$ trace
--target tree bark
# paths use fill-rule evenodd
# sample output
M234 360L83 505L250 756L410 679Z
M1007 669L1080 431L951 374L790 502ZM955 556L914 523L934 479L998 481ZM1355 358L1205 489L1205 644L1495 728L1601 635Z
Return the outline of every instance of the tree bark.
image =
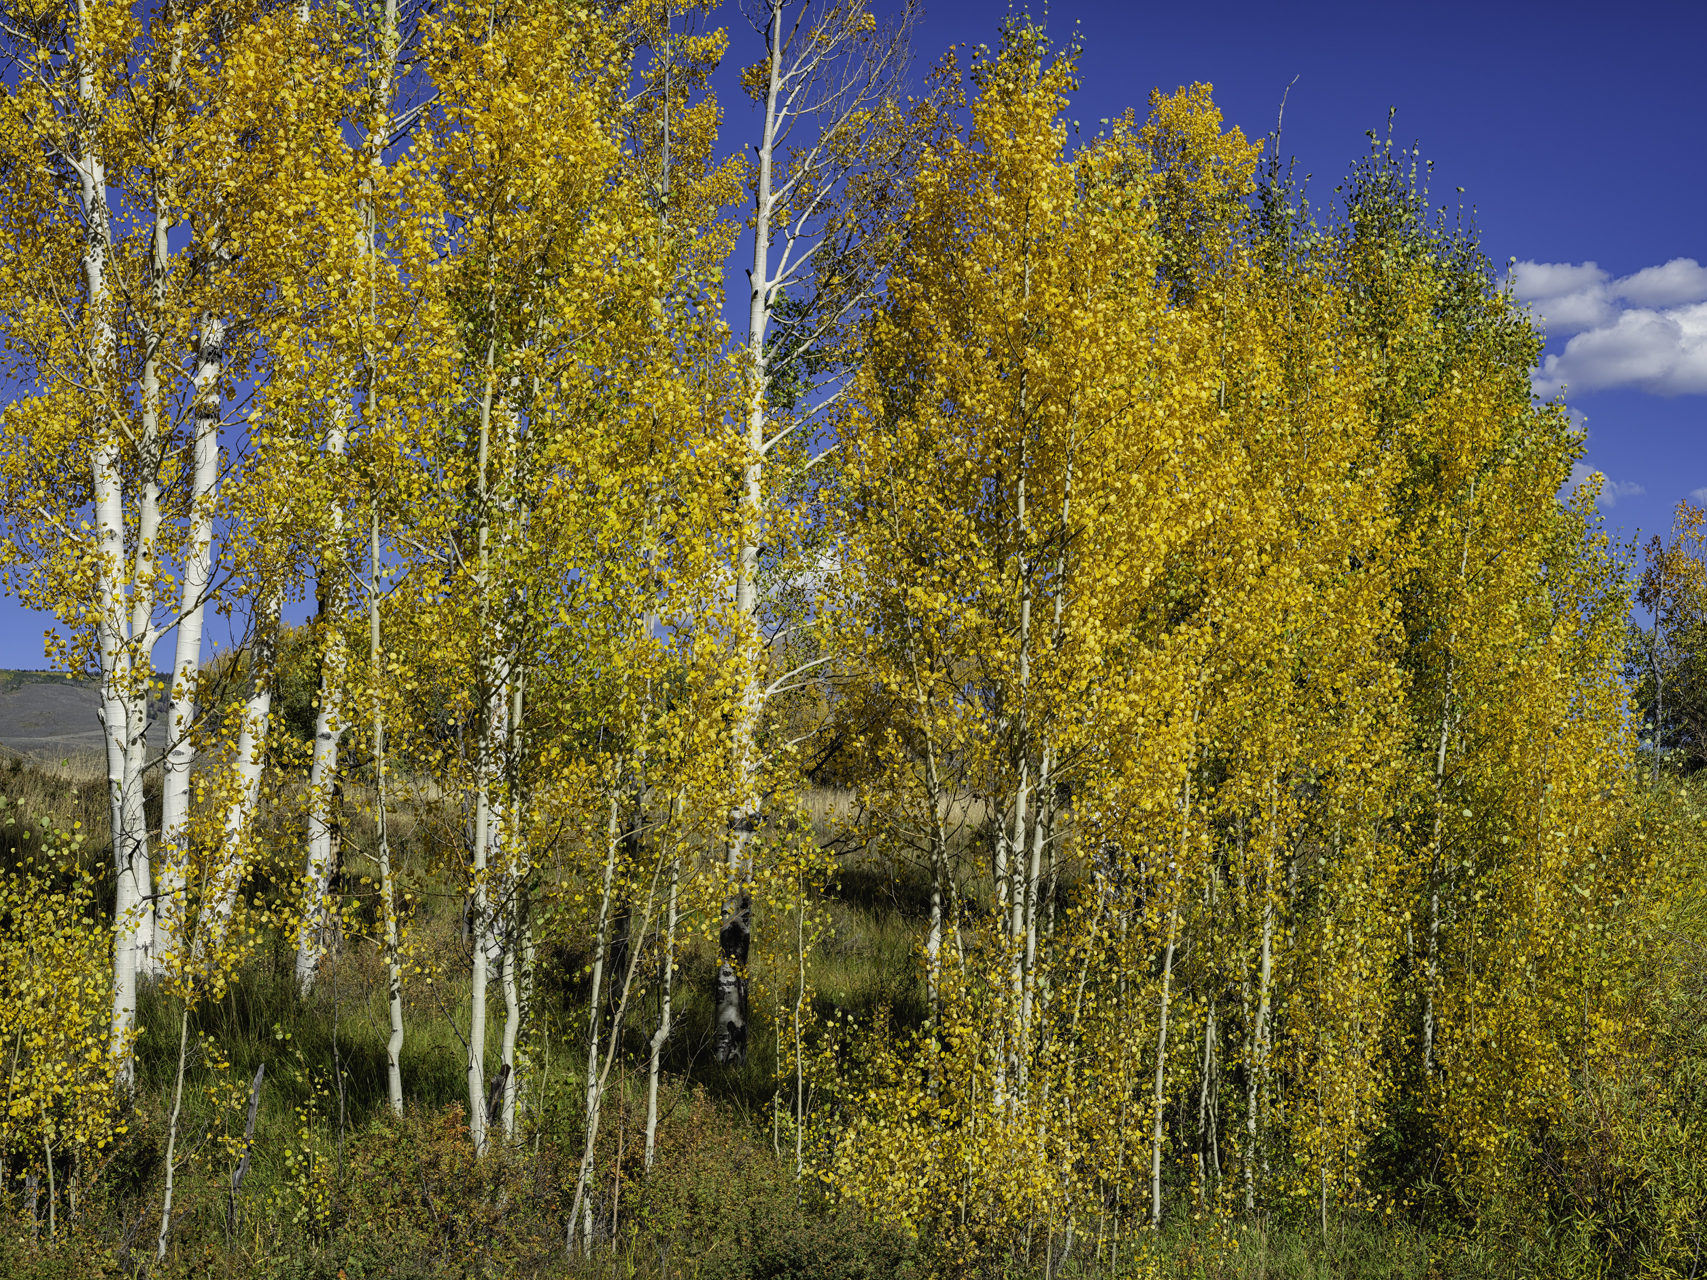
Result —
M187 1001L182 1009L173 1105L168 1128L168 1142L165 1155L165 1178L161 1222L158 1235L156 1261L163 1263L166 1257L174 1194L175 1154L175 1142L181 1111L187 1044L187 1029L189 1010Z
M588 1040L588 1060L585 1095L585 1142L569 1224L573 1232L577 1212L587 1203L583 1231L583 1256L590 1256L593 1230L591 1205L586 1196L591 1184L595 1145L602 1098L602 1078L599 1068L604 974L607 957L613 886L619 847L619 802L613 793L611 800L601 898L595 941L589 1004ZM619 1034L619 1029L613 1026L612 1037Z
M191 736L197 721L197 699L205 610L212 567L213 507L217 483L224 361L224 324L210 312L202 313L193 381L195 400L190 517L179 618L176 629L168 752L163 773L161 834L162 860L155 913L155 958L162 965L177 956L183 932L188 861L190 780L194 754Z
M1263 896L1257 1007L1252 1027L1250 1060L1247 1064L1247 1148L1244 1158L1245 1204L1247 1212L1254 1212L1255 1166L1259 1159L1259 1119L1260 1085L1268 1066L1270 990L1272 972L1273 904L1273 857L1271 843L1265 857L1265 867L1261 890Z
M502 983L506 1013L502 1035L501 1068L505 1071L502 1116L506 1137L513 1141L517 1138L518 1115L517 1106L522 1077L516 1050L530 1001L529 970L525 962L529 924L527 885L530 870L523 840L521 774L523 694L521 674L512 668L509 681L508 786L505 893Z
M255 635L250 654L251 692L245 705L232 765L232 780L223 823L220 860L209 887L207 918L194 943L198 960L216 954L234 910L245 867L245 843L258 802L265 763L280 622L280 600L275 591L259 607L255 621Z
M758 725L763 699L759 666L763 647L759 633L757 580L764 497L768 377L765 344L777 284L770 277L769 257L774 204L775 150L782 90L783 0L768 0L765 120L756 153L754 238L749 280L750 289L746 360L748 365L749 395L740 501L740 539L735 566L735 603L742 682L733 737L735 804L730 814L727 868L729 882L720 930L720 964L716 980L714 1059L725 1067L745 1064L747 1051L747 966L750 952L752 864L748 844L758 825Z
M341 500L333 499L326 516L331 527L317 561L318 624L323 645L308 790L307 838L303 912L299 927L295 975L299 992L306 997L312 990L318 967L330 943L332 923L328 898L338 854L337 785L339 770L339 745L343 732L343 702L348 663L343 627L348 601L345 583L343 511ZM325 451L328 457L342 462L346 449L347 426L339 415L329 428Z
M467 1076L470 1135L477 1155L484 1155L487 1147L487 1101L484 1080L487 993L492 929L489 876L492 864L489 853L496 832L491 794L496 772L496 756L506 710L490 620L491 567L490 558L491 507L488 478L495 376L495 340L489 338L485 359L485 381L480 408L476 488L476 528L478 612L478 660L480 668L480 719L475 766L475 816L471 862L470 930L472 947L471 1005Z
M132 740L147 727L135 723L137 678L133 670L123 572L125 557L125 501L116 426L108 421L116 339L107 312L111 303L107 275L112 250L105 167L89 136L76 138L76 168L86 229L81 265L84 276L89 370L95 397L89 407L89 421L94 440L91 454L98 609L96 624L100 670L100 713L107 759L108 794L116 881L113 993L110 1046L120 1063L118 1077L121 1088L134 1088L134 1063L130 1042L134 1024L138 928L147 888L138 881L146 871L146 832L137 830L136 817L141 814L140 775L131 778ZM102 108L94 70L86 53L79 53L77 104L91 122L101 117ZM78 44L82 44L92 18L85 0L77 5Z
M403 1106L400 1058L405 1036L399 930L387 824L387 788L383 699L384 659L380 616L378 563L380 552L378 502L372 510L370 550L371 579L369 586L370 665L372 688L372 728L376 797L376 820L383 934L383 958L386 970L390 1029L387 1044L387 1098L392 1112L401 1117Z
M670 862L665 926L660 946L660 1004L658 1025L649 1043L648 1098L643 1165L649 1170L655 1161L657 1127L659 1118L658 1102L662 1052L673 1028L673 1012L674 940L678 922L679 900L680 858L679 854Z
M338 795L339 759L349 658L342 628L349 605L348 569L345 563L345 516L342 494L336 494L326 508L328 527L318 558L316 578L322 645L318 699L310 770L304 913L299 930L295 980L303 996L311 992L317 969L333 938L337 924L328 899L339 856ZM399 0L385 0L379 9L378 56L369 67L369 118L364 150L371 165L382 166L385 143L390 137L399 35ZM371 269L379 247L371 179L364 179L358 209L361 250ZM348 443L346 411L340 408L328 425L325 452L335 477L341 473ZM368 357L366 409L373 413L376 375L371 352Z
M1171 983L1177 938L1178 912L1177 903L1170 911L1162 977L1157 1042L1157 1054L1152 1109L1151 1160L1151 1225L1159 1228L1162 1212L1162 1196L1161 1173L1164 1120L1163 1116L1168 1025L1170 1011Z
M470 1135L476 1154L483 1156L487 1148L487 1101L484 1080L484 1062L487 1015L486 1004L489 975L488 934L490 930L487 851L491 816L489 799L482 781L477 783L475 829L473 838L470 913L470 932L472 959L470 994L470 1027L468 1039L467 1086Z

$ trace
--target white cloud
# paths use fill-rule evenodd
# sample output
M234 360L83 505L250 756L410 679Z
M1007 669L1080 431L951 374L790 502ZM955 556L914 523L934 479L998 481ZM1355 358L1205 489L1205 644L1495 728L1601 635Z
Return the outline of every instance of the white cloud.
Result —
M1707 270L1692 259L1678 258L1661 266L1645 268L1617 282L1618 295L1636 306L1656 308L1673 307L1682 304L1707 300Z
M1509 279L1517 297L1530 304L1550 336L1572 335L1561 352L1547 356L1531 381L1536 393L1549 397L1567 386L1582 391L1628 386L1663 395L1707 393L1707 269L1690 258L1680 258L1615 279L1593 262L1574 264L1524 262L1515 265Z
M1621 499L1645 495L1645 488L1634 482L1612 480L1596 469L1579 462L1574 464L1567 488L1573 491L1592 477L1598 477L1601 487L1595 503L1601 510L1613 510Z
M1547 356L1531 382L1538 395L1551 396L1567 386L1582 391L1628 386L1661 395L1707 394L1707 302L1665 310L1635 309L1625 311L1611 324L1579 333L1570 339L1562 353Z
M1521 262L1514 265L1510 278L1514 294L1529 305L1551 335L1567 334L1593 328L1615 317L1610 275L1593 262L1579 264Z
M1703 487L1691 491L1688 495L1690 499L1699 504L1707 504L1707 487Z

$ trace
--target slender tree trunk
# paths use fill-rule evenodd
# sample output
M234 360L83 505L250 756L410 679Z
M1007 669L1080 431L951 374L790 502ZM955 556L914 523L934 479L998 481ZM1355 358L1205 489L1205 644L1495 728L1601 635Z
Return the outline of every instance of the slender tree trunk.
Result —
M931 722L930 699L920 664L916 639L909 639L907 654L912 677L915 708L924 745L925 799L929 809L930 866L931 872L930 911L925 942L927 1007L933 1039L932 1054L936 1052L934 1039L940 1022L941 979L941 948L944 926L944 886L948 873L945 798L934 728Z
M217 482L224 360L224 324L210 312L202 313L193 383L195 396L190 525L175 646L168 752L164 768L161 830L162 860L155 914L155 956L161 965L177 955L184 924L189 835L188 824L193 745L205 610L212 567L213 507Z
M1010 872L1012 883L1002 904L1008 909L1007 938L1010 953L1008 1038L1006 1053L1012 1078L998 1082L1011 1092L1015 1103L1026 1087L1027 1030L1024 1024L1025 953L1023 944L1027 903L1035 891L1025 859L1030 783L1030 729L1028 705L1031 649L1032 566L1029 559L1028 451L1025 433L1028 420L1028 372L1023 362L1017 372L1017 428L1015 502L1012 530L1015 581L1018 609L1015 705L1012 711L1012 749L1017 775L1013 798ZM1021 325L1025 325L1030 296L1031 267L1028 225L1024 254Z
M1217 1136L1215 1131L1212 1100L1216 1093L1213 1083L1215 1066L1214 1050L1215 1040L1215 1005L1213 998L1208 1003L1205 1026L1204 1050L1199 1109L1199 1149L1208 1148L1207 1170L1218 1182L1220 1174L1220 1167Z
M1259 1159L1259 1139L1260 1083L1267 1070L1269 1054L1269 1017L1274 915L1273 896L1273 859L1271 846L1265 856L1266 865L1262 885L1262 918L1257 1000L1257 1007L1251 1034L1251 1059L1247 1065L1247 1149L1244 1160L1245 1204L1247 1212L1254 1211L1255 1166Z
M479 597L480 728L476 752L475 808L471 874L470 924L472 948L471 1005L467 1076L470 1135L477 1155L484 1155L487 1147L487 1103L484 1079L487 992L492 928L489 879L491 864L489 853L495 827L491 795L501 722L505 710L494 654L498 646L489 639L491 632L489 598L491 590L490 542L491 506L487 477L490 459L491 421L495 383L495 338L489 339L485 359L485 383L480 408L477 472L477 589Z
M484 1080L484 1061L487 1014L486 1003L489 972L488 934L490 929L488 879L488 834L491 821L490 804L482 782L477 792L472 857L472 886L470 910L470 931L472 956L470 1029L468 1039L467 1085L470 1135L476 1154L484 1156L487 1146L487 1104Z
M797 989L792 1018L792 1025L795 1073L795 1181L799 1182L803 1174L803 1139L806 1108L802 1031L802 1021L806 987L806 944L804 924L806 897L804 878L797 875L797 975Z
M736 803L731 813L727 860L728 887L720 931L720 964L716 979L714 1059L723 1066L744 1065L747 1051L747 972L751 941L751 860L748 844L758 825L757 734L762 705L757 579L763 505L767 375L764 345L772 301L767 287L771 208L772 148L782 9L774 0L771 5L771 91L766 94L766 124L757 159L755 225L747 351L750 386L740 504L741 539L736 558L735 589L738 657L743 674L732 744Z
M344 731L343 704L349 659L343 629L347 609L346 568L344 561L344 513L341 498L332 501L326 514L330 527L317 567L318 620L323 645L309 780L304 905L299 931L295 974L299 991L305 996L311 992L320 963L330 943L332 924L329 896L338 854L337 784L339 773L339 744ZM347 428L340 415L329 428L325 451L336 467L345 456Z
M511 914L511 927L507 932L502 955L501 985L505 1007L505 1019L502 1031L501 1050L501 1069L504 1075L504 1088L501 1115L506 1140L514 1140L516 1136L516 1091L518 1080L516 1065L516 1048L522 1013L517 968L519 939L514 928L515 918Z
M1031 1044L1038 976L1037 971L1039 890L1045 846L1050 839L1052 806L1050 791L1054 761L1051 744L1046 740L1041 753L1035 797L1030 857L1026 883L1024 981L1021 1009L1021 1033L1028 1048ZM1070 442L1064 484L1054 587L1053 616L1049 642L1051 652L1058 652L1062 641L1073 477L1074 447ZM1029 605L1022 614L1022 626L1029 626ZM1022 649L1022 666L1028 669L1030 661ZM1051 882L1049 901L1053 912L1053 886ZM1029 299L1029 266L1026 291ZM1053 881L1053 861L1051 857L1051 877Z
M742 683L732 741L736 802L731 812L727 864L728 886L720 931L720 964L716 980L714 1059L723 1066L744 1065L747 1052L747 968L751 948L752 864L749 843L759 824L757 731L764 703L761 666L763 650L758 617L758 569L764 510L768 375L766 337L774 301L769 258L776 201L774 165L783 86L783 0L767 0L767 71L764 126L756 153L753 256L749 273L750 295L745 357L748 365L749 395L740 497L740 532L735 568L735 602Z
M221 857L210 887L206 926L198 932L194 945L198 959L216 954L233 912L246 865L246 847L250 826L259 802L260 786L265 764L280 621L280 600L275 593L263 601L256 615L254 640L251 649L251 691L245 705L232 765L232 780L222 826Z
M517 1136L518 1114L517 1108L521 1079L517 1047L528 1009L527 973L524 957L528 927L527 892L529 869L522 833L521 763L524 698L521 675L512 665L509 683L509 713L508 752L509 798L506 812L508 825L505 854L506 859L502 985L506 1012L502 1035L501 1068L504 1072L502 1115L506 1137L513 1141Z
M119 1060L118 1081L124 1090L134 1087L134 1063L130 1042L134 1019L136 970L135 930L129 922L140 906L133 847L126 831L126 743L134 727L127 723L127 694L133 682L126 633L123 577L125 519L119 445L114 424L109 421L115 339L108 312L111 304L107 273L112 251L104 160L95 150L91 123L101 118L102 106L95 68L86 54L79 54L77 102L86 124L76 143L75 167L86 229L81 264L84 279L89 375L93 393L88 408L88 424L93 440L91 452L97 601L97 645L100 665L99 712L107 760L108 795L116 879L114 968L110 1050ZM76 11L77 42L82 45L93 21L87 0L77 0Z
M134 1026L135 986L139 971L147 971L152 940L151 874L143 792L151 671L153 587L160 529L158 340L148 337L141 388L142 415L137 442L139 469L134 548L128 568L128 593L119 566L124 564L125 504L118 443L98 442L94 457L94 505L99 526L101 591L102 716L107 749L110 804L114 818L115 924L114 1044L121 1044ZM102 220L99 229L92 224L85 264L92 308L105 306L104 266L108 256L104 172L92 155L85 165L85 207ZM112 335L101 315L94 347L102 366L112 350ZM151 265L156 295L160 288L158 213ZM132 1081L128 1050L122 1074L127 1087ZM102 367L96 383L116 372ZM97 195L89 190L96 180L104 187ZM112 409L101 405L97 417Z
M187 1047L188 1002L182 1009L173 1107L169 1122L167 1147L165 1155L165 1182L161 1222L157 1243L157 1262L164 1262L166 1257L174 1194L175 1156L175 1142L181 1110Z
M1152 1101L1151 1166L1151 1225L1159 1228L1162 1211L1162 1149L1164 1133L1164 1098L1167 1045L1171 995L1171 981L1177 941L1178 921L1177 899L1170 910L1162 976L1154 1089Z
M395 1115L402 1116L403 1104L400 1057L405 1038L399 932L394 881L389 847L387 815L388 807L383 699L384 666L379 599L378 563L380 551L378 502L372 509L370 548L371 579L369 589L370 665L372 685L372 730L376 795L376 820L383 934L383 957L387 978L390 1032L387 1044L387 1093L389 1106Z
M1650 772L1650 788L1657 786L1657 778L1663 743L1664 721L1664 680L1657 636L1660 624L1656 620L1653 668L1654 672L1656 697L1655 702L1655 724Z
M593 1224L591 1205L587 1195L591 1183L595 1145L602 1098L602 1080L600 1070L600 1035L603 1010L603 982L607 957L614 880L620 842L619 801L613 793L611 800L600 908L595 939L591 990L589 1001L588 1060L585 1097L585 1143L570 1220L573 1232L576 1214L585 1202L585 1219L583 1229L583 1256L591 1256ZM619 1034L618 1028L612 1027L613 1037Z
M660 950L660 1009L658 1026L650 1040L650 1052L648 1076L648 1096L644 1156L645 1168L650 1169L655 1161L656 1137L659 1117L658 1102L662 1052L672 1031L673 1013L674 940L678 921L680 858L679 853L670 863L665 927Z
M1039 891L1042 884L1044 846L1048 838L1048 824L1045 817L1044 799L1048 791L1052 761L1050 748L1046 745L1041 757L1038 778L1036 811L1032 823L1030 858L1027 872L1024 944L1024 981L1021 1006L1021 1032L1026 1045L1031 1044L1037 976Z
M143 920L153 918L144 900L147 893L146 832L139 819L142 812L141 773L134 743L145 731L146 690L139 699L137 686L145 679L134 671L126 624L124 590L118 567L122 563L124 515L117 445L99 442L94 453L94 503L98 532L99 643L101 667L100 712L108 763L108 791L115 873L115 932L111 1045L121 1059L120 1084L127 1089L134 1085L130 1038L134 1026L139 934ZM144 708L139 726L138 704Z
M152 231L149 249L149 302L143 324L144 353L140 386L139 459L141 463L137 532L129 633L133 643L133 677L126 749L126 817L136 891L132 944L138 975L154 974L158 963L154 943L155 910L141 778L147 763L147 731L154 684L152 653L156 633L153 625L154 581L161 556L161 473L169 431L161 424L164 399L161 377L167 305L166 294L169 267L170 189L156 179L152 189ZM175 79L177 53L170 54L169 78ZM144 679L134 680L136 664L140 665ZM170 3L163 12L170 16Z
M941 810L944 803L940 787L933 778L927 798L933 813L930 852L930 904L925 945L927 1011L931 1029L934 1054L941 1021L942 946L945 923L945 883L949 874L946 838ZM930 771L934 774L934 753L932 753Z

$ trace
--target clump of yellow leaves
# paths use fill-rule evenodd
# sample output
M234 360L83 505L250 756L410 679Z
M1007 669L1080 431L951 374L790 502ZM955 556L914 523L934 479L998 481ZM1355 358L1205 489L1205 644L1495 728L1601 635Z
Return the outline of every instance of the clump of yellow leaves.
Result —
M80 1192L95 1182L126 1126L120 1116L121 1094L116 1081L118 1059L108 1051L110 992L106 972L113 929L97 915L93 877L86 872L58 873L31 860L21 867L0 873L0 1035L5 1043L6 1107L0 1118L0 1145L20 1158L10 1172L34 1178L39 1193L75 1206Z

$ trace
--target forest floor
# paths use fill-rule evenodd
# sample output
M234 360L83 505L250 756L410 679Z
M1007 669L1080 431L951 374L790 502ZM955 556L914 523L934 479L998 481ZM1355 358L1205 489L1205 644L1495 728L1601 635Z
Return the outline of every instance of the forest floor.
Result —
M472 1158L465 1127L468 946L461 933L461 899L433 875L430 824L393 823L400 875L419 890L406 992L405 1119L393 1120L386 1106L384 973L371 939L347 935L307 999L294 990L292 939L267 927L224 998L193 1011L171 1244L165 1264L153 1265L181 1006L157 988L142 989L136 1108L74 1223L32 1220L16 1177L6 1184L0 1276L33 1277L98 1275L356 1277L611 1275L732 1280L837 1280L927 1274L917 1242L851 1212L827 1209L795 1182L792 1150L778 1141L776 1028L784 983L770 981L762 951L753 967L753 1041L745 1067L719 1070L709 1063L715 945L701 920L681 958L676 1030L667 1047L657 1164L647 1173L642 1160L646 1081L642 1043L652 1011L633 1009L599 1144L595 1255L572 1261L565 1256L564 1217L574 1186L584 1104L586 993L580 955L543 954L527 1088L529 1126L482 1162ZM1400 1215L1360 1215L1253 1220L1196 1205L1182 1187L1162 1233L1121 1241L1063 1234L1017 1242L993 1275L1271 1278L1480 1276L1500 1273L1463 1234L1432 1232ZM827 908L833 926L813 970L818 1005L852 1017L916 1018L923 893L902 869L847 861ZM2 848L18 848L18 818L104 830L104 793L98 782L20 761L0 764ZM252 1083L259 1099L247 1171L234 1191ZM91 839L84 860L99 868L109 851Z

